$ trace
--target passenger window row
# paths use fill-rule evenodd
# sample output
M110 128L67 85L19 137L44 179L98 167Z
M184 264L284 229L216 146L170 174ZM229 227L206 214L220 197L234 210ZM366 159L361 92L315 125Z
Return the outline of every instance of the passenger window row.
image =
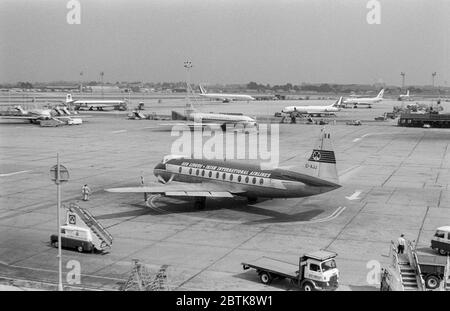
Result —
M222 175L221 176L220 172L215 172L214 177L213 176L213 171L208 171L207 177L212 178L226 180L227 178L227 173L222 173ZM194 170L190 167L187 174L192 175L205 177L207 171L202 169L203 170L197 169ZM256 184L258 181L256 177L254 177L250 180L249 176L244 177L244 182L247 183L251 182L252 184ZM243 176L241 175L237 175L237 179L238 183L243 181ZM234 177L235 174L230 174L228 179L230 180L228 181L233 181ZM264 184L264 180L265 179L261 178L259 180L259 184L262 185ZM179 167L179 173L182 173L183 169L182 167Z

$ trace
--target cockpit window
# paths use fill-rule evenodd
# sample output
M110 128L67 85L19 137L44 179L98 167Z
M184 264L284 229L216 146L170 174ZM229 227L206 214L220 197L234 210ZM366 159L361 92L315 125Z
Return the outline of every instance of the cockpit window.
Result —
M323 271L326 271L336 268L336 265L335 260L328 260L330 261L323 262L321 265Z

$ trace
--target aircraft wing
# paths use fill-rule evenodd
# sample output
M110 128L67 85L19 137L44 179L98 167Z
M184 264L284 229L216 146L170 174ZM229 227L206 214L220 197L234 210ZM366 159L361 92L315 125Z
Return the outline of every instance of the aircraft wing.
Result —
M145 186L131 187L116 188L104 189L108 192L123 193L145 193L162 194L166 196L211 197L233 197L233 195L246 192L238 188L232 187L223 187L217 184L208 182L198 183L191 183L175 182L173 181L167 184L153 183Z

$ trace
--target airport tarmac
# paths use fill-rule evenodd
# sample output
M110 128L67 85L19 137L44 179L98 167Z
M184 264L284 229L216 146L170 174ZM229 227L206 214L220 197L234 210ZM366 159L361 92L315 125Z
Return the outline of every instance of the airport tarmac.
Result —
M92 289L118 289L126 280L130 272L132 259L139 259L154 273L164 264L169 265L167 283L172 290L295 290L286 281L278 281L269 286L261 284L255 272L242 270L241 262L267 256L296 263L300 254L321 249L338 252L337 264L340 271L340 290L378 290L373 278L376 265L388 263L389 243L403 233L409 239L418 241L418 249L429 254L430 239L436 227L450 224L450 131L446 129L398 128L395 121L364 123L401 103L393 101L374 105L373 109L362 108L346 110L338 119L363 119L363 126L330 125L342 188L319 196L306 198L263 201L248 207L244 199L224 199L208 200L206 210L195 210L191 201L176 199L159 199L153 207L145 206L142 195L106 193L104 188L138 185L142 174L147 182L154 180L152 169L170 150L175 137L170 137L170 132L157 130L159 121L127 120L124 113L94 114L82 125L57 128L44 128L28 124L0 124L0 279L6 282L29 280L48 284L57 282L57 250L49 245L49 236L56 232L56 187L50 179L49 170L56 162L56 152L60 153L60 161L70 170L70 181L62 186L63 203L75 202L87 209L107 228L114 238L111 252L104 254L83 254L63 249L63 278L65 285L68 261L77 260L81 265L81 283L73 287ZM322 128L316 125L280 124L280 166L298 165L311 150ZM204 103L198 108L204 111L228 112L232 111L251 112L257 116L272 115L283 106L282 102L251 102L230 104ZM81 201L81 185L88 183L93 192L90 202ZM171 108L162 107L158 112L170 112ZM176 101L173 106L182 108L182 102Z

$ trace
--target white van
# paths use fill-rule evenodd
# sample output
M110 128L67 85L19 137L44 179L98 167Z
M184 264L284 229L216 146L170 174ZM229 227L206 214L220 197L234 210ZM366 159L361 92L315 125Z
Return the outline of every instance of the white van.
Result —
M450 226L444 226L436 229L436 232L431 241L431 247L432 249L437 251L440 255L450 255Z
M62 225L61 228L61 247L75 249L80 252L84 252L85 251L90 252L94 252L95 247L93 243L92 234L90 230L85 228L69 225ZM51 235L51 243L54 247L58 247L58 235Z

